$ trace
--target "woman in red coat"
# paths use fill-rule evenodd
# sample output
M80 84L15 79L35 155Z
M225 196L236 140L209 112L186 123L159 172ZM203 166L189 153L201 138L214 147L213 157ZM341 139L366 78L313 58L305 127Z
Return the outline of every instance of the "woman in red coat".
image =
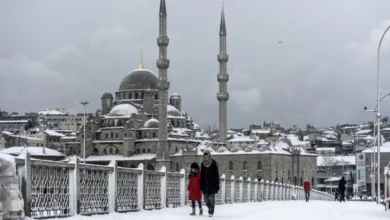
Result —
M196 163L192 163L191 166L191 171L189 175L189 182L188 187L189 195L189 199L192 203L192 213L189 215L196 215L195 210L196 201L198 202L199 210L199 215L202 215L203 211L202 206L202 193L200 183L200 178L201 176L199 172L199 165Z

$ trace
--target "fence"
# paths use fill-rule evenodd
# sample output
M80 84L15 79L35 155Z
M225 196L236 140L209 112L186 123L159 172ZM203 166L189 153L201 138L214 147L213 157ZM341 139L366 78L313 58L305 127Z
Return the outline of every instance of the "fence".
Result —
M385 205L385 211L387 211L390 207L390 169L389 167L385 167L384 170L384 201L383 201ZM380 199L379 201L381 201Z
M67 217L77 215L107 214L111 212L128 212L133 211L159 209L167 207L179 207L188 204L188 197L187 186L188 178L183 168L179 174L167 172L164 166L160 171L145 170L142 163L138 168L128 168L118 167L113 160L108 166L95 165L80 163L76 157L69 162L59 162L31 159L29 154L26 154L24 159L16 159L21 191L24 198L26 215L36 219L45 218ZM261 181L232 177L227 179L223 174L220 179L220 190L216 196L216 204L227 204L241 202L255 202L279 200L279 201L297 199L302 201L305 197L303 187L265 181ZM311 199L318 200L333 200L332 196L323 192L311 190Z

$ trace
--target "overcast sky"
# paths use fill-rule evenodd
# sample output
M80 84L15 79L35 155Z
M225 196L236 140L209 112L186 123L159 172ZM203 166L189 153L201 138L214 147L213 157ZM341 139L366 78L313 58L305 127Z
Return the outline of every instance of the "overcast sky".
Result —
M227 65L230 76L228 87L231 97L228 103L228 127L246 127L250 124L272 121L286 125L304 125L309 123L320 126L328 126L336 123L369 121L373 118L372 114L362 112L363 106L374 107L376 98L376 52L379 39L382 33L390 23L390 0L225 0L229 61ZM105 92L114 93L119 87L121 80L139 64L140 50L144 51L145 66L158 74L155 62L158 56L157 44L159 0L125 0L121 1L91 0L41 0L29 1L5 0L0 2L0 109L23 112L63 107L72 112L83 112L79 102L85 99L89 101L88 111L93 112L101 106L100 97ZM172 63L168 71L168 77L171 84L170 93L177 92L182 96L184 108L198 124L218 124L217 77L219 66L217 59L221 0L166 0L168 15L168 34L170 41L167 54ZM381 55L382 62L380 92L390 92L390 53L390 32L389 38L385 38ZM390 100L384 100L382 105L383 115L389 115Z

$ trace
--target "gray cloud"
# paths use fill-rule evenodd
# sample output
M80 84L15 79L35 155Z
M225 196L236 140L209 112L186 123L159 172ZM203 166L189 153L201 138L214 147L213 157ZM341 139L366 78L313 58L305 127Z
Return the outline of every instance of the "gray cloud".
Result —
M312 123L325 126L340 122L359 122L372 120L372 115L362 112L363 105L374 106L376 95L376 47L383 30L390 24L387 10L390 6L390 2L385 0L372 1L362 0L329 1L249 0L237 1L225 0L229 55L228 70L230 77L228 86L231 97L228 110L229 126L238 127L270 120L288 125ZM0 90L0 103L2 109L20 111L40 110L46 108L64 107L73 112L81 112L80 100L86 99L90 101L90 111L99 108L102 92L116 92L123 77L138 66L140 50L144 50L145 66L157 73L155 62L158 55L156 40L158 33L158 1L118 1L112 2L91 0L79 1L70 0L66 1L36 1L32 2L6 1L0 2ZM219 66L216 58L218 51L218 33L220 14L220 1L189 1L167 0L168 14L168 34L171 39L168 54L171 61L169 72L171 91L180 93L183 98L183 106L199 124L216 124L218 104L216 97L218 86L216 78ZM390 91L390 66L385 61L389 59L390 39L386 37L382 48L381 91ZM388 101L383 101L384 115L390 110Z

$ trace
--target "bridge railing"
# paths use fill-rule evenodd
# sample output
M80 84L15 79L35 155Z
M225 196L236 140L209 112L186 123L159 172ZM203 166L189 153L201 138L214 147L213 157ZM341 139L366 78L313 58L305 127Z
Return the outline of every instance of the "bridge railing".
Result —
M20 188L24 198L26 215L35 219L65 217L77 215L107 214L111 212L125 212L158 209L169 207L179 207L189 204L187 191L188 177L183 168L180 173L167 172L164 166L160 171L145 170L143 164L136 168L128 168L118 167L114 161L107 166L80 163L76 157L69 162L60 162L31 159L28 153L24 159L17 158L17 172L20 182ZM286 184L276 183L262 180L260 181L231 176L227 179L223 173L220 179L220 190L215 198L217 204L227 204L239 202L251 202L293 200L305 200L303 187ZM332 196L323 192L311 190L311 200L333 200Z

